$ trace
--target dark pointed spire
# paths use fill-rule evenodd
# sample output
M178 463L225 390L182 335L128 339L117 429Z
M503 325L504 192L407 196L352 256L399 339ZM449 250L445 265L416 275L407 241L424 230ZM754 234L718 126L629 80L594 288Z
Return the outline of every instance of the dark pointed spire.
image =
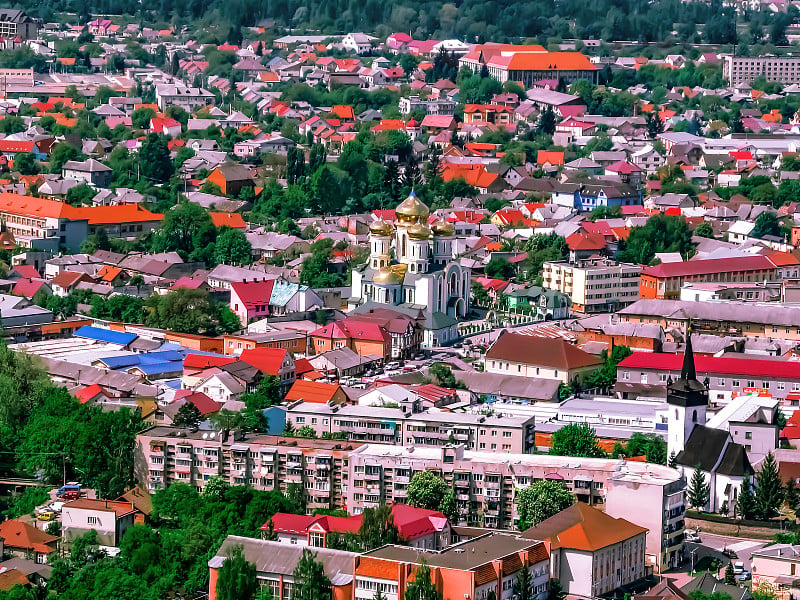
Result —
M687 327L686 340L686 345L681 374L681 379L686 380L696 380L696 372L693 351L691 338L692 334L692 329L691 324Z

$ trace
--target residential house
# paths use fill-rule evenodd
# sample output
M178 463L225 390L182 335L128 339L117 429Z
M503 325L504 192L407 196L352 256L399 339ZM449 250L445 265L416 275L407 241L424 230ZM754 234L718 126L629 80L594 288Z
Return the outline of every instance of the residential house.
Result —
M484 372L502 374L510 376L533 377L547 379L555 379L567 384L577 379L583 379L591 372L599 368L602 363L601 359L585 352L562 339L542 338L523 334L503 332L486 352L484 363Z
M60 538L49 534L19 519L11 519L0 523L0 540L5 554L13 557L24 558L32 557L37 564L45 564L52 557L57 555Z
M81 161L66 161L63 166L62 171L62 176L66 179L73 179L84 182L94 187L106 188L110 185L113 175L112 169L96 160L92 158Z
M244 187L255 188L255 183L250 169L244 165L240 165L229 163L218 165L208 176L207 181L212 183L218 185L223 194L230 197L238 196Z
M65 503L62 509L61 520L63 544L66 549L70 548L75 539L92 531L97 532L97 540L100 545L118 547L126 530L134 525L137 512L132 503L121 501L113 501L97 499L82 498Z

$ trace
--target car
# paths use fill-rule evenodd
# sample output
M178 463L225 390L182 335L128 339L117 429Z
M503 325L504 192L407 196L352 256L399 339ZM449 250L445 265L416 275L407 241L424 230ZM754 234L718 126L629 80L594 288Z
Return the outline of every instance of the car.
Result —
M738 580L741 582L745 582L751 579L752 576L750 571L744 571L739 575Z
M685 539L687 542L700 543L701 541L700 536L696 530L685 530Z
M53 519L54 513L51 511L47 510L38 514L37 519L43 521L49 521Z
M386 371L395 370L400 368L400 363L396 361L386 363L385 367Z
M66 493L75 491L79 493L81 489L81 485L76 482L70 482L60 487L56 492L56 496L59 497L64 496Z
M724 556L730 559L734 559L738 558L736 552L730 549L726 548L724 548L722 552L723 556Z
M70 491L64 492L60 497L64 500L75 500L80 498L80 491L76 491L72 490L74 491Z
M740 575L744 573L745 571L744 567L744 563L742 561L738 561L733 564L733 570L735 575Z

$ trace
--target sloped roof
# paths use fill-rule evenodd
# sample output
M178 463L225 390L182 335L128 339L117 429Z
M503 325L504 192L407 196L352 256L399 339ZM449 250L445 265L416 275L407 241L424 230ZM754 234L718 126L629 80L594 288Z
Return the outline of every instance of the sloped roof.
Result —
M288 351L284 349L266 348L256 348L252 349L247 349L243 350L240 356L240 361L250 365L265 373L276 375L279 373L281 366L287 355Z
M585 367L598 366L603 362L597 357L587 353L562 339L554 339L504 332L487 351L486 356L488 360L497 359L548 367L566 371Z
M536 526L525 531L522 536L528 539L549 540L553 548L566 548L594 552L630 539L638 535L646 533L647 529L621 518L615 518L586 504L579 502L543 521Z
M53 536L17 519L11 519L0 524L0 536L4 541L4 545L8 548L17 548L30 550L46 554L57 551L55 545L61 538Z
M302 400L303 402L318 403L326 403L330 402L341 388L338 384L320 382L298 379L293 384L287 393L285 399L287 401L293 401Z

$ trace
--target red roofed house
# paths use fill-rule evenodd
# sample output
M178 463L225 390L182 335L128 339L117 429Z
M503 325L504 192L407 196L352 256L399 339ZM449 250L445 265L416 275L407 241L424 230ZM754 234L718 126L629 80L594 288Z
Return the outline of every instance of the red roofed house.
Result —
M55 556L58 549L59 537L50 535L18 519L12 519L0 523L0 540L3 540L3 546L5 553L17 558L27 558L32 555L35 562L39 564L46 564L50 555Z
M72 272L64 270L50 280L50 284L53 294L60 297L67 297L75 287L82 281L90 283L93 281L91 277L85 273Z
M599 234L590 234L581 232L577 232L565 238L570 252L570 262L574 263L588 257L602 253L606 248L606 240L604 236Z
M269 315L270 309L269 303L274 285L274 280L266 280L268 281L236 282L231 283L231 294L230 305L231 309L239 318L242 324L245 325L256 319L264 318Z
M159 133L171 138L175 138L181 136L181 124L177 120L170 118L158 118L156 117L151 119L150 129L155 133Z
M475 72L479 72L485 64L490 75L503 83L508 80L519 81L525 89L531 88L536 82L544 80L558 80L570 83L581 78L596 83L598 67L590 61L588 57L578 52L548 52L541 46L535 45L487 44L475 46L459 60L460 67L465 65Z
M295 364L292 356L286 349L260 348L243 350L240 356L240 360L256 368L264 374L274 375L281 379L282 387L284 392L292 385L295 380Z
M302 546L319 547L326 547L326 536L330 533L358 533L363 515L344 517L297 515L285 513L276 513L271 520L261 527L262 532L274 531L279 542ZM413 507L405 504L395 503L391 505L393 521L401 537L409 547L427 550L439 550L451 544L450 523L442 512Z
M98 543L104 546L118 547L125 532L134 525L137 511L131 502L97 499L82 498L65 503L62 510L62 535L65 547L67 549L76 538L92 531L97 533Z
M348 399L341 387L335 383L330 383L300 379L296 379L294 383L285 396L285 401L289 402L298 401L325 404L342 404L346 403Z
M112 397L103 387L96 383L85 387L78 391L75 395L76 399L83 404L90 402L97 402L101 403L106 402Z
M424 132L428 134L437 134L443 131L452 131L456 129L456 123L455 118L451 115L426 115L421 122L421 126Z
M29 279L25 278L17 281L12 290L12 294L18 296L22 296L30 300L38 293L40 292L48 296L52 294L52 290L47 282L42 279Z
M344 319L317 329L309 334L314 352L318 354L340 348L349 348L361 356L375 355L385 358L391 357L392 345L391 336L387 330L378 323L359 321L352 319Z
M163 219L163 214L151 212L136 203L130 203L108 206L89 206L75 207L72 212L74 219L86 219L88 223L88 230L91 235L103 229L109 237L117 237L127 239L132 239L145 235L158 227Z
M492 104L466 104L464 108L464 123L469 124L482 124L491 123L501 125L511 125L513 118L513 109L507 106Z
M185 389L181 389L176 391L174 398L176 402L180 400L193 404L199 411L202 416L216 413L221 409L221 405L203 392Z
M752 256L709 259L667 263L646 267L642 270L640 280L640 297L662 299L679 298L682 285L690 282L701 283L709 282L746 283L772 281L776 280L776 265L765 256L756 255Z
M549 151L539 150L537 153L537 164L541 165L560 166L564 165L564 151Z

